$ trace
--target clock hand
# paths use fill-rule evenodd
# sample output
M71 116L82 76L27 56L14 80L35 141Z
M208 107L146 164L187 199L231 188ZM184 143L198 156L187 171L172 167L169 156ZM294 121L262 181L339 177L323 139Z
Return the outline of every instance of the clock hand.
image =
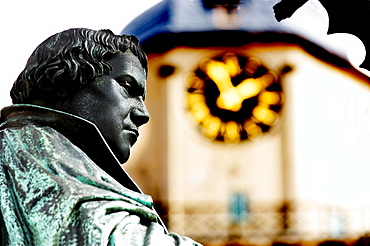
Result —
M229 110L236 112L240 110L242 106L242 102L247 99L253 97L257 95L267 87L273 83L276 79L275 75L269 72L258 78L248 78L242 81L238 86L234 87L234 86L228 90L221 92L219 97L217 100L217 105L221 108Z
M236 99L236 105L239 100L239 97L237 92L231 81L230 72L228 68L224 63L217 61L212 60L208 60L203 63L202 70L206 72L210 79L212 79L220 91L220 95L217 101L217 105L221 108L230 110L234 105Z
M262 84L259 80L259 78L248 78L241 82L236 88L237 91L239 95L241 101L253 97L257 95L264 89Z
M216 102L218 107L224 109L236 112L240 110L242 106L242 102L246 99L250 98L257 95L274 81L275 78L272 73L268 73L259 78L249 78L244 80L236 87L232 84L231 79L232 75L236 76L237 70L233 68L237 65L232 59L233 58L229 58L224 61L225 63L208 59L202 65L202 70L206 72L210 79L212 79L220 91L220 95Z
M240 74L241 70L239 62L237 57L233 54L231 54L229 53L224 56L222 60L228 72L230 77L234 77Z
M222 93L231 89L234 87L231 81L229 72L228 71L224 63L212 60L208 60L203 64L204 66L203 70L204 70L209 77L214 81L220 92L221 93Z
M218 97L216 102L218 107L224 109L236 112L239 110L240 110L242 101L243 101L240 96L236 88L234 87L226 91L220 93L220 96Z
M231 88L228 90L221 93L217 100L217 105L221 108L236 112L240 110L242 106L242 102L246 99L250 98L259 94L263 88L262 87L261 83L256 79L252 78L248 78L236 87Z
M246 79L239 84L236 88L242 100L244 100L253 97L257 95L262 91L264 90L276 80L276 78L273 74L269 72L258 78L250 78Z
M217 100L217 104L220 108L229 110L238 111L239 109L235 109L235 105L240 104L240 97L236 89L231 81L231 74L233 74L236 72L231 69L234 66L231 66L232 61L228 62L228 64L223 63L218 61L210 60L206 60L202 65L202 70L206 72L210 79L212 79L218 88L220 92L220 96Z

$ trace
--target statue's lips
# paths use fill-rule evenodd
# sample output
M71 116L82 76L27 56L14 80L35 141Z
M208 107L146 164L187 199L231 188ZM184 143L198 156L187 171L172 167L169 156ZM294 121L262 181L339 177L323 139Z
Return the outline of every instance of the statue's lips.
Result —
M134 129L125 129L124 132L126 134L130 137L130 142L131 146L134 145L134 144L137 140L139 136L139 134L138 130Z

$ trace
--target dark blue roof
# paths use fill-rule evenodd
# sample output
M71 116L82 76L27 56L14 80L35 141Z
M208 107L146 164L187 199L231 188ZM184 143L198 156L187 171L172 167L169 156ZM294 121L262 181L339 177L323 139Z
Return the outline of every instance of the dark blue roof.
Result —
M170 18L171 10L170 6L167 1L162 1L134 19L131 23L125 27L122 33L127 34L132 34L139 37L141 43L160 33L166 32L170 32Z
M123 29L122 33L138 36L141 42L145 42L152 37L164 33L179 33L190 32L194 33L198 32L221 31L267 32L270 31L279 32L284 31L277 21L274 16L273 6L278 0L242 0L238 8L238 20L237 24L233 26L221 27L215 25L212 19L212 11L204 7L201 0L164 0L148 10L136 18Z
M237 21L230 25L222 26L216 24L213 20L213 11L204 7L202 0L163 0L136 18L123 29L122 34L132 34L138 37L143 48L147 54L154 53L161 53L177 46L200 47L223 46L238 46L249 43L253 41L262 42L278 42L298 44L309 53L322 60L328 61L342 67L347 67L351 66L342 50L335 50L326 40L321 37L298 26L285 24L276 20L273 6L281 0L241 0L237 10Z

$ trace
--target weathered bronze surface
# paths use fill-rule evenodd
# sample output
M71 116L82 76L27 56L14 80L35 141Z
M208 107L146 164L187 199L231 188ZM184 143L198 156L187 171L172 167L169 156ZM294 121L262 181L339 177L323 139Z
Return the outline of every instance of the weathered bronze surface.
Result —
M198 245L193 240L173 234L169 234L154 209L151 197L143 193L119 165L129 158L130 148L138 139L138 128L150 119L144 103L147 71L147 62L145 54L139 49L137 39L128 35L116 36L108 30L96 31L85 29L70 29L49 38L37 48L31 56L24 70L15 83L11 92L14 105L1 110L0 129L0 206L1 245L177 245Z

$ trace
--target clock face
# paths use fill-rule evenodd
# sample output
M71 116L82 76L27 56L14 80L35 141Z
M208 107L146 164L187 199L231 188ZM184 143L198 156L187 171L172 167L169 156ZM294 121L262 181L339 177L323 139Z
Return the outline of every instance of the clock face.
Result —
M187 103L188 109L192 117L197 123L202 134L209 139L222 142L231 143L237 143L245 140L257 138L267 131L277 122L279 113L282 107L283 97L281 82L277 73L268 69L262 64L260 60L254 57L245 57L229 53L218 57L205 59L200 63L198 67L189 77L187 82Z

